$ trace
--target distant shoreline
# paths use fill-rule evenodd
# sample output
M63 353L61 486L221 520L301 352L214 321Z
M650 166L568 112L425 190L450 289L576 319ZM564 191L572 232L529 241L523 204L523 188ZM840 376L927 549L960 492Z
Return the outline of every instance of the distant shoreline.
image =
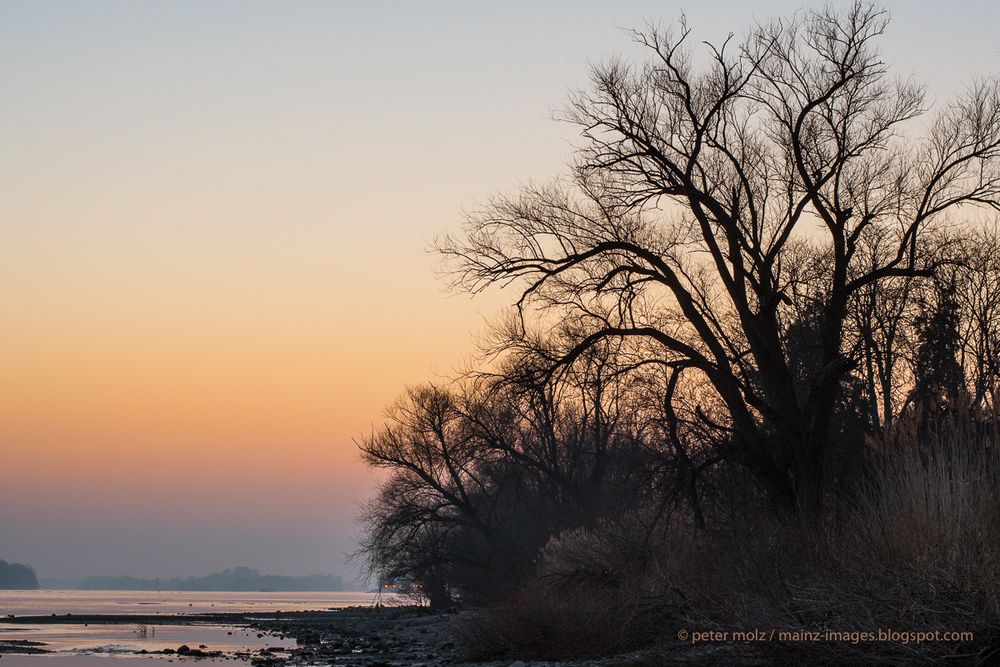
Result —
M60 625L65 624L131 624L189 625L198 624L221 625L249 625L265 621L294 620L300 622L319 622L335 618L337 613L349 609L363 609L367 607L344 607L346 608L317 611L305 611L275 612L271 611L251 612L216 612L181 614L177 613L149 614L86 614L10 615L0 618L0 623L29 625L34 624Z
M41 586L37 588L0 588L0 596L4 593L19 592L116 592L125 593L129 592L144 593L156 592L163 593L277 593L285 594L304 593L312 594L319 593L368 593L375 594L379 591L352 588L334 589L299 589L277 590L242 589L191 589L161 588L157 589L149 588L84 588L77 586Z

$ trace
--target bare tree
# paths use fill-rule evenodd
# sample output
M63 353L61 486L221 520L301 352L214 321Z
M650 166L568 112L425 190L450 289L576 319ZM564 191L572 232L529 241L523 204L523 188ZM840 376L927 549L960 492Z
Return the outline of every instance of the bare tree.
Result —
M547 337L520 337L502 343L506 353L497 370L472 374L446 389L431 387L412 389L390 410L386 424L358 443L365 461L390 472L377 497L365 507L361 520L364 526L361 550L375 576L420 582L435 607L449 602L453 587L470 598L494 599L531 572L533 559L550 536L566 529L595 525L609 515L619 517L645 508L650 498L648 481L658 462L644 445L632 389L633 376L620 366L622 349L610 343L591 347L555 376L544 371L552 346Z
M473 373L478 396L465 402L469 409L467 417L488 447L511 458L537 475L540 483L553 494L553 501L567 509L562 514L575 516L575 523L592 524L606 508L611 476L626 474L623 458L644 459L645 437L636 400L635 351L620 341L606 341L590 347L557 374L550 373L554 361L565 357L565 351L575 343L577 330L566 323L547 335L532 334L522 330L510 320L498 327L492 351L503 356L493 370Z
M963 263L958 272L959 284L957 294L961 311L960 334L962 339L961 362L971 383L971 395L976 406L995 406L997 386L1000 375L1000 237L995 223L975 230L967 237Z
M901 402L905 397L907 382L904 351L911 345L908 318L916 280L913 276L901 276L870 283L854 291L849 306L849 326L854 338L854 354L867 394L870 420L877 431L890 426ZM865 273L885 262L887 253L892 250L874 238L858 254L858 272Z
M920 137L913 121L925 112L923 90L910 82L893 80L875 45L889 22L884 9L858 1L843 13L829 8L754 27L743 41L708 45L699 67L683 20L675 32L652 29L634 34L652 58L638 68L617 60L594 69L592 89L573 96L567 117L582 128L584 140L570 184L528 188L515 197L497 197L487 208L471 215L465 235L442 242L442 251L456 260L458 280L470 290L524 278L519 311L571 314L588 328L557 363L571 363L589 347L611 338L643 337L657 342L665 362L710 385L726 409L730 436L719 444L722 456L750 470L782 511L819 509L831 426L843 378L855 363L845 351L845 324L852 298L860 291L896 279L931 275L936 267L919 252L924 235L954 211L969 206L1000 207L1000 87L996 81L980 81L938 114ZM801 298L820 300L816 365L804 382L790 367L784 334L788 323L803 306ZM859 251L873 237L890 250L862 267Z
M361 543L361 552L367 559L372 573L383 577L412 579L424 585L432 606L447 606L451 597L445 571L458 560L479 564L473 555L449 547L448 542L460 531L471 532L487 543L495 542L497 537L489 519L494 494L485 491L488 482L483 473L483 453L466 434L460 410L450 392L432 386L410 390L389 412L387 425L358 442L363 458L371 466L392 471L390 478L382 485L379 495L365 507L361 519L366 531Z

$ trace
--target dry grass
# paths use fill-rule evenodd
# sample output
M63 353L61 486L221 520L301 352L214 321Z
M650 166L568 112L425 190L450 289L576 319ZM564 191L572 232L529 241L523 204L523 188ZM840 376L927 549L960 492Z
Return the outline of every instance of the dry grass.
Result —
M722 629L770 628L796 630L856 632L899 631L964 631L975 633L973 642L810 642L766 643L759 647L781 662L805 660L812 664L864 663L874 660L887 664L937 663L948 659L975 661L974 656L1000 637L1000 463L994 430L951 426L921 438L897 439L889 453L877 456L852 510L820 521L780 525L766 520L722 533L708 533L688 538L685 547L660 561L666 576L678 582L691 602L691 623Z
M570 659L615 654L650 645L675 632L678 625L679 598L673 590L650 585L652 580L643 576L649 556L646 541L618 525L601 532L571 531L551 540L541 555L537 580L502 603L480 611L464 627L464 635L471 657L510 657L547 660Z
M603 655L661 642L661 649L681 653L693 648L671 639L678 629L743 631L761 629L855 632L900 631L961 631L974 633L974 642L825 641L815 642L767 642L747 645L747 652L774 664L995 664L975 661L1000 641L1000 461L995 430L951 425L929 436L895 439L889 453L876 456L852 510L821 521L780 524L765 518L719 531L697 531L679 524L653 546L634 543L619 528L565 535L549 544L540 564L540 579L504 604L481 612L466 629L466 638L477 655L548 659Z
M504 603L490 608L471 618L462 629L462 635L471 657L480 658L504 657L546 660L561 660L614 654L649 645L677 626L677 619L671 612L671 607L654 598L604 591L559 590L553 587L537 586L523 590Z

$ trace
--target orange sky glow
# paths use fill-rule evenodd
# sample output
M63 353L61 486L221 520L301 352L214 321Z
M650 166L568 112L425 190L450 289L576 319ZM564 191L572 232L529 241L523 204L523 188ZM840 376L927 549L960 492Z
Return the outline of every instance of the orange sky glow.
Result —
M354 547L356 504L372 493L375 480L360 462L353 440L380 422L385 408L407 385L446 378L472 361L475 335L507 298L493 294L477 299L449 293L429 247L437 235L459 228L463 209L530 179L544 181L563 170L577 134L550 119L570 89L586 82L587 63L630 48L620 28L652 18L674 19L685 5L700 39L718 37L759 17L784 14L801 3L774 1L733 10L732 3L582 2L466 4L458 3L52 2L3 3L0 20L0 305L0 558L33 562L43 577L96 575L185 576L242 564L279 573L350 572L342 557ZM949 95L948 63L936 63L917 48L933 10L928 3L895 3L899 19L888 47ZM995 69L998 44L960 38L958 30L946 48L950 58Z

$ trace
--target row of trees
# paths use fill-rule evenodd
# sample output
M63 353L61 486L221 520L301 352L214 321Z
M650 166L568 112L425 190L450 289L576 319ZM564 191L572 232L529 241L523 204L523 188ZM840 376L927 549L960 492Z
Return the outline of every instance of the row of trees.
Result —
M341 591L345 589L342 579L338 576L323 574L295 576L261 574L258 570L244 566L239 566L203 576L176 577L168 579L155 578L149 579L130 576L88 576L80 583L79 588L85 590L141 590L164 591L265 591L269 592L288 591Z
M617 354L623 350L606 345L593 348L558 376L549 375L550 341L522 338L508 343L521 349L511 351L496 373L475 373L446 389L430 386L411 390L390 412L387 426L360 442L365 461L393 472L363 518L368 529L363 547L380 576L420 581L434 604L449 601L452 588L474 598L494 598L522 579L548 537L569 526L593 525L602 518L624 513L666 494L658 492L660 453L648 447L646 431L657 428L650 415L635 409L639 395L651 390L636 373L625 373Z
M735 491L758 494L777 515L817 517L833 499L847 496L863 465L864 440L889 432L902 415L959 405L980 410L994 407L998 368L1000 285L997 232L987 215L1000 209L1000 83L983 79L928 120L922 87L892 77L875 47L889 20L884 9L859 1L843 12L829 8L755 26L743 40L691 49L688 26L634 33L651 57L639 66L616 59L594 69L590 88L572 97L565 119L580 126L584 142L566 179L497 198L469 217L464 233L440 243L460 286L475 292L497 284L518 286L515 315L501 326L491 348L492 370L472 373L451 387L415 389L390 413L387 425L360 443L367 462L392 471L380 495L367 509L365 550L378 573L420 579L440 601L452 586L468 595L494 595L525 574L547 538L563 529L627 516L650 535L670 508L683 507L697 526L717 518L705 501L722 502Z
M39 585L35 571L32 566L14 562L10 562L0 559L0 589L15 589L20 590L37 589Z

